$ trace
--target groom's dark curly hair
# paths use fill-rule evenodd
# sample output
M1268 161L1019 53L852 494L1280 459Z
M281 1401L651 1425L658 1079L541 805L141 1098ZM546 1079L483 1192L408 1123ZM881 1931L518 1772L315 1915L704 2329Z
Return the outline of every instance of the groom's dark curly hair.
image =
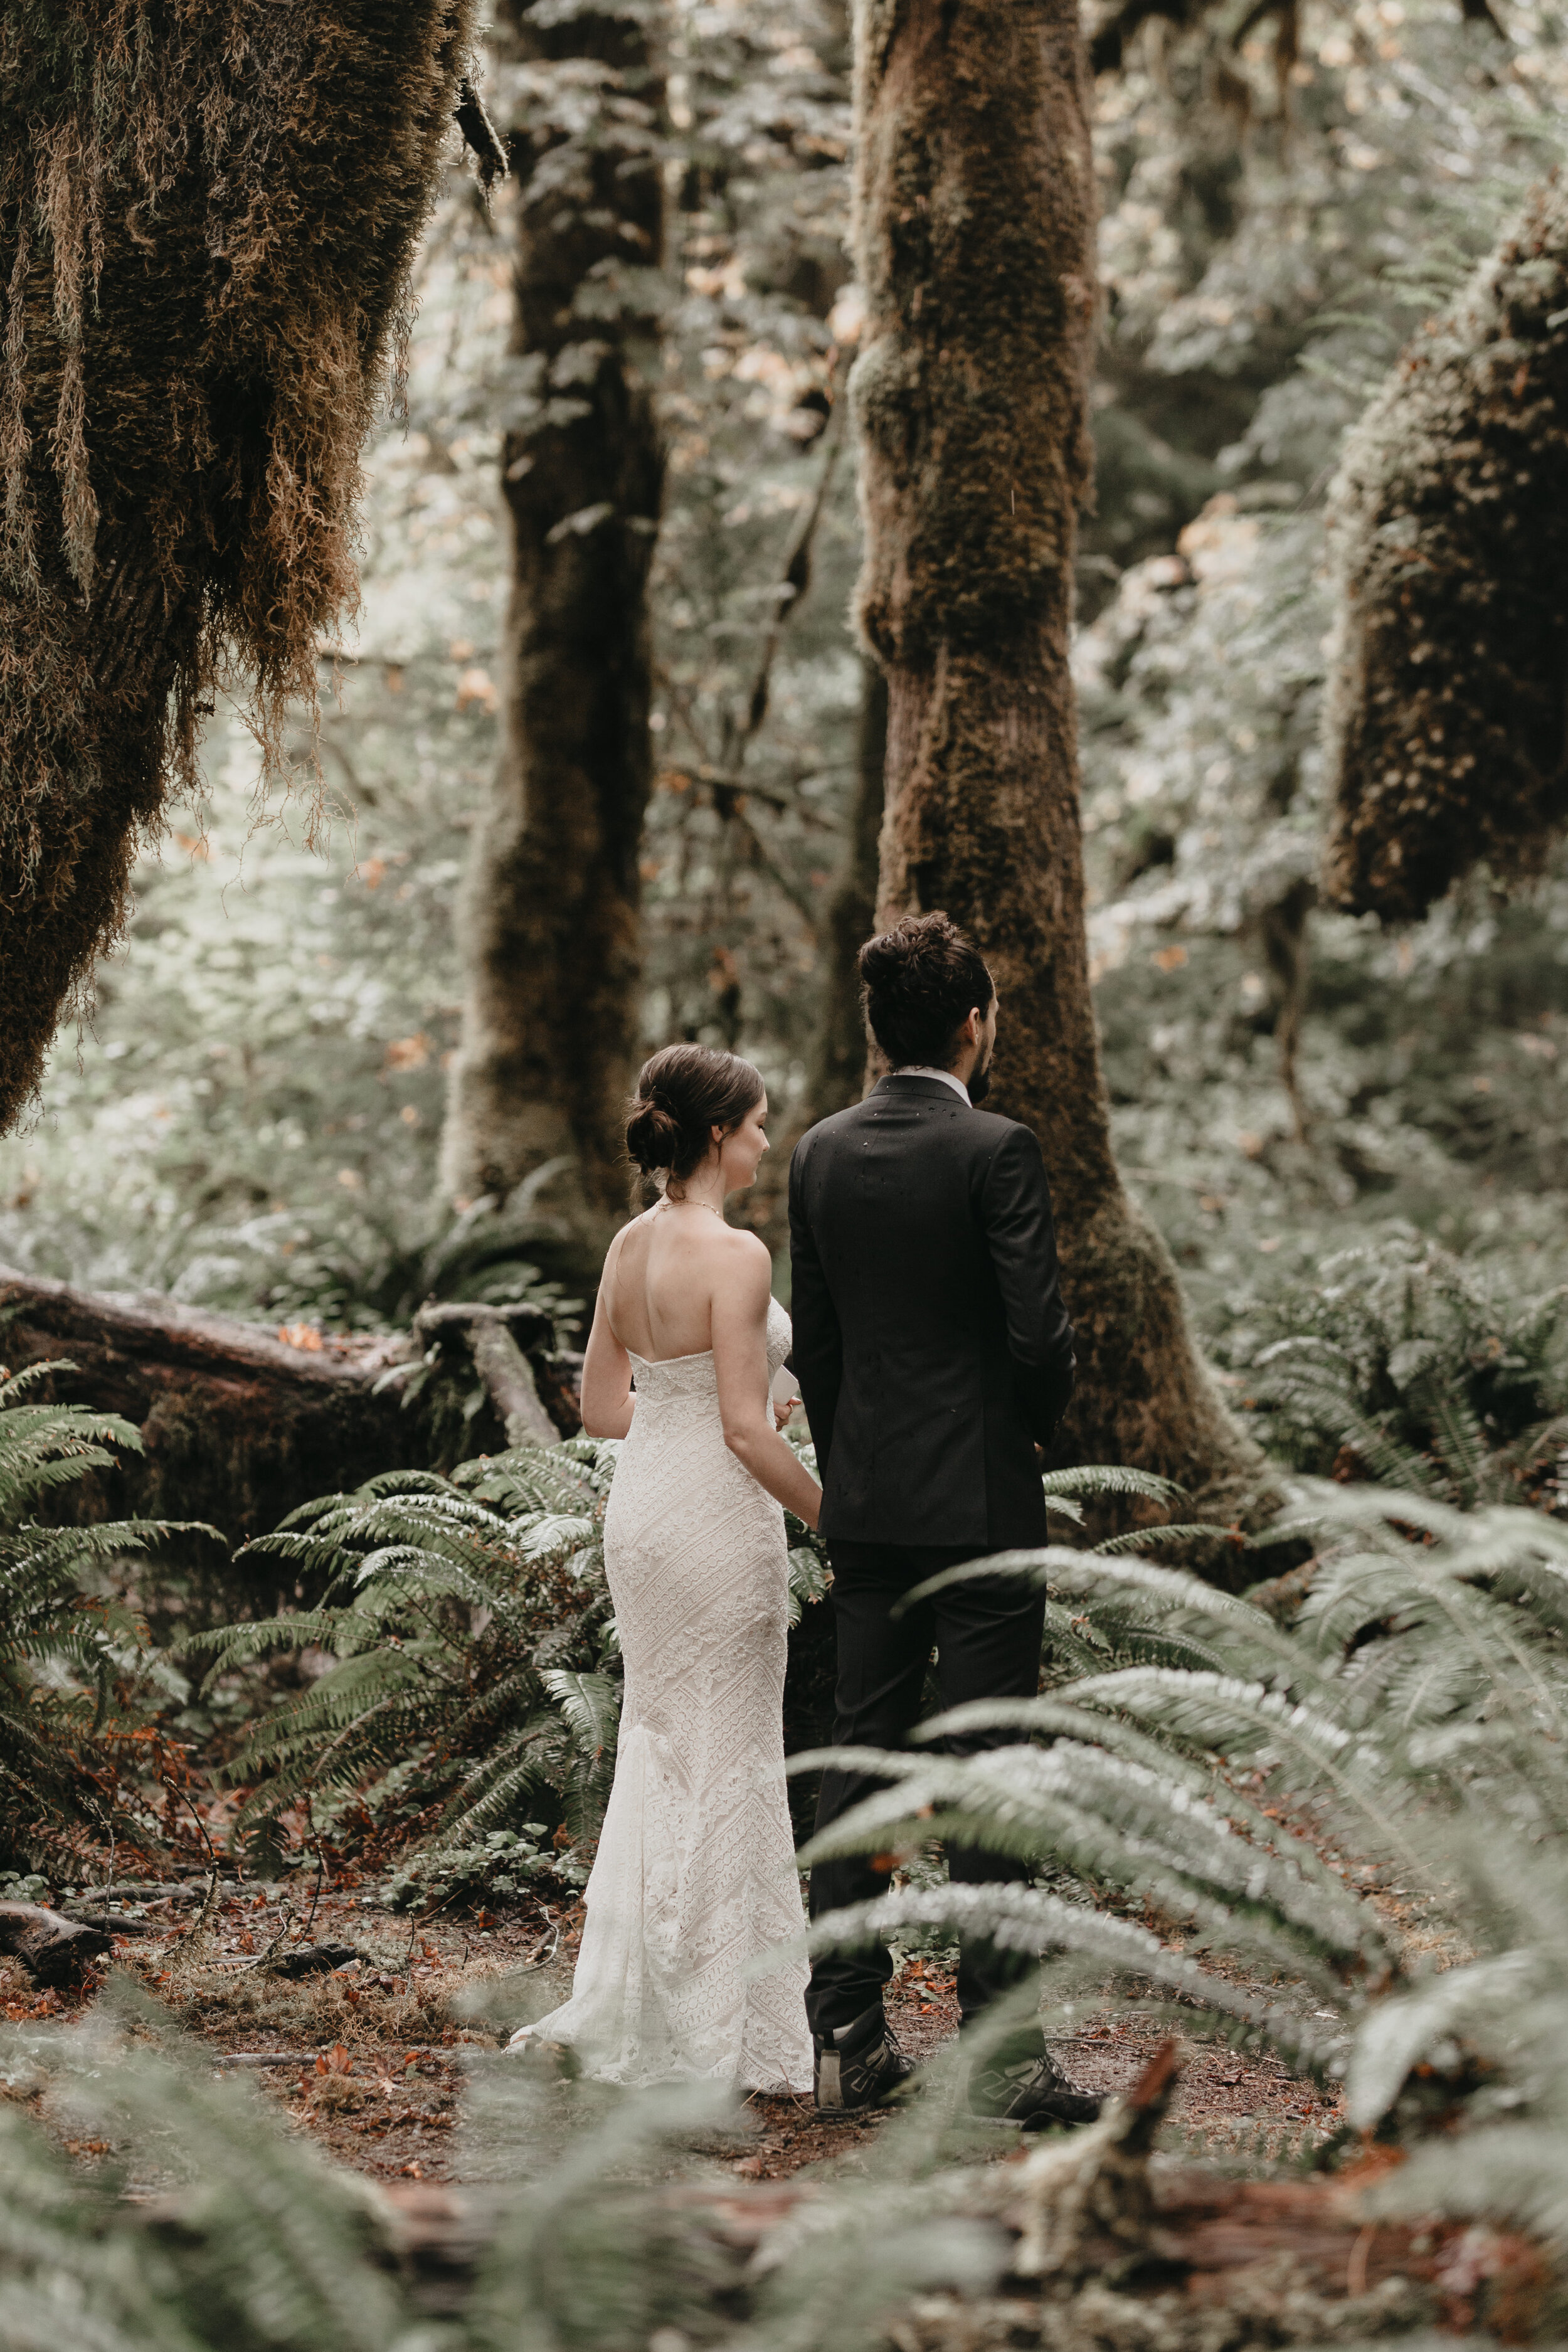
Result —
M892 1068L911 1065L945 1068L952 1063L954 1037L972 1008L984 1014L995 992L989 970L976 949L945 913L907 917L890 929L867 941L858 953L862 1008L872 1034Z

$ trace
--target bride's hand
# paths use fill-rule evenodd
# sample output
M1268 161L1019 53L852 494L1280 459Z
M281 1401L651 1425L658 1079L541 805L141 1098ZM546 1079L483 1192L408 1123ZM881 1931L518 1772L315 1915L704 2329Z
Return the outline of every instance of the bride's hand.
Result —
M798 1401L795 1396L779 1402L775 1402L773 1407L775 1430L781 1432L788 1426Z

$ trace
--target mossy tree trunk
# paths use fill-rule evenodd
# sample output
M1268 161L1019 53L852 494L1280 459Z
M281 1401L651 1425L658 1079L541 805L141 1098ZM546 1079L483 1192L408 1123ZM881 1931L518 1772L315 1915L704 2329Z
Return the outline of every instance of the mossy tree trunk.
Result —
M496 33L502 65L524 68L525 112L508 140L518 188L514 400L500 459L511 549L501 754L476 841L460 919L467 977L462 1035L452 1075L443 1164L447 1190L458 1200L508 1192L551 1160L571 1160L556 1190L585 1243L600 1237L626 1204L619 1108L634 1076L638 1035L639 846L651 776L651 649L647 589L661 499L663 456L652 391L664 200L657 138L663 104L658 26L653 9L589 15L502 0Z
M860 434L866 551L858 616L889 678L889 727L878 921L943 908L976 939L996 975L1003 1012L993 1103L1039 1134L1055 1199L1080 1375L1062 1444L1074 1459L1139 1464L1173 1477L1226 1518L1248 1508L1260 1481L1259 1455L1230 1422L1191 1341L1171 1255L1123 1190L1113 1156L1087 965L1074 696L1068 663L1077 513L1090 484L1086 394L1096 312L1092 172L1079 24L1070 0L867 0L858 24L857 240L868 321L850 384Z

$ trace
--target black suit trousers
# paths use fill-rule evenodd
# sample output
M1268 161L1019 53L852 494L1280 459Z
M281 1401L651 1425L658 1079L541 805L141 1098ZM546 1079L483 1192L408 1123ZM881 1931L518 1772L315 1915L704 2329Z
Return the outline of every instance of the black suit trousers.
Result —
M939 1571L977 1556L977 1547L909 1546L829 1539L838 1663L833 1740L839 1745L900 1749L922 1715L925 1676L934 1643L942 1708L982 1698L1036 1695L1046 1612L1044 1594L1024 1586L990 1579L958 1584L893 1616L894 1606L906 1593ZM821 1954L813 1964L805 2004L812 2030L819 2034L847 2025L879 2000L893 1968L885 1948ZM961 2013L966 2021L1027 1973L1033 1960L972 1937L962 1939L958 1987ZM867 1855L817 1863L810 1874L811 1918L885 1894L889 1877ZM819 1832L884 1783L867 1774L829 1770L824 1774L816 1823ZM977 1850L952 1850L948 1856L951 1879L963 1883L1017 1881L1028 1874L1019 1860ZM976 1735L967 1748L1012 1744L1019 1735L1010 1730Z

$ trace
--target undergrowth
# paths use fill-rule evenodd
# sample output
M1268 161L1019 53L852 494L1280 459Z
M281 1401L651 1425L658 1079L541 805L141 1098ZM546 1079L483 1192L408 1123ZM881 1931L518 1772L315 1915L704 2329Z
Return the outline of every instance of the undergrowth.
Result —
M1331 1255L1313 1278L1293 1280L1268 1300L1241 1307L1215 1349L1220 1361L1244 1376L1243 1402L1258 1415L1260 1435L1270 1452L1305 1471L1326 1475L1337 1466L1460 1506L1533 1497L1555 1505L1558 1463L1568 1440L1568 1290L1560 1286L1522 1297L1505 1273L1461 1259L1407 1226L1378 1241Z
M139 1520L43 1528L31 1515L47 1497L96 1471L113 1468L116 1447L142 1451L141 1434L124 1420L83 1407L27 1402L28 1391L46 1374L70 1367L50 1362L0 1379L0 1789L5 1803L0 1853L13 1864L110 1850L117 1839L136 1847L160 1838L145 1784L163 1771L181 1777L184 1762L160 1739L154 1717L183 1687L151 1645L140 1611L114 1592L103 1570L168 1532L162 1523Z
M204 1687L282 1649L326 1659L325 1671L254 1718L226 1774L246 1790L235 1822L236 1838L277 1842L279 1817L308 1800L312 1825L342 1852L384 1856L412 1838L431 1864L542 1813L571 1841L593 1835L608 1795L619 1703L618 1659L603 1568L602 1527L615 1448L582 1438L547 1450L531 1446L460 1465L450 1479L418 1472L383 1474L354 1492L305 1506L241 1554L284 1562L324 1586L319 1607L218 1629L192 1640L208 1662Z
M286 1694L251 1722L226 1773L245 1792L235 1823L236 1839L278 1843L281 1817L306 1803L311 1832L343 1853L379 1864L396 1855L384 1893L397 1907L517 1893L551 1881L580 1887L587 1873L574 1853L595 1839L613 1779L622 1685L619 1649L604 1569L603 1524L618 1445L581 1437L547 1449L528 1446L460 1465L448 1479L431 1473L385 1473L355 1492L307 1505L239 1556L272 1559L325 1586L319 1607L195 1635L185 1647L207 1661L203 1693L279 1651L305 1653L326 1664L306 1688ZM790 1560L792 1622L826 1586L822 1547L799 1526Z
M1069 1994L1086 1962L1142 2007L1173 2000L1185 2025L1275 2053L1323 2084L1342 2083L1348 2131L1396 2137L1417 2150L1381 2193L1384 2210L1508 2217L1568 2246L1568 1976L1563 1923L1568 1913L1568 1531L1546 1515L1499 1505L1465 1512L1420 1494L1309 1483L1289 1528L1316 1540L1318 1563L1293 1625L1124 1547L1120 1556L1054 1549L1005 1556L1013 1572L1049 1585L1049 1627L1065 1677L1037 1698L976 1703L931 1720L909 1754L855 1753L887 1782L805 1853L893 1849L939 1834L1026 1859L1054 1885L903 1889L816 1931L817 1940L942 1923L1053 1955L1047 1969ZM1023 1743L963 1756L947 1743L1010 1731Z

